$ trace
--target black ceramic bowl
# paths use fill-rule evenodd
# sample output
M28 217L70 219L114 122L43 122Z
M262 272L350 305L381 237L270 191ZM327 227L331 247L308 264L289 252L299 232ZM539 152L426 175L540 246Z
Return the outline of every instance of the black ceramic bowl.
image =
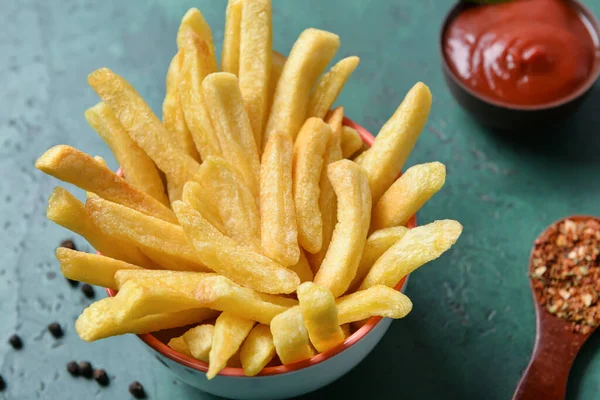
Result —
M540 105L530 106L523 106L511 104L485 97L475 92L460 81L449 66L444 51L444 38L448 26L461 12L470 7L480 7L469 3L457 2L451 9L445 17L440 34L439 44L445 80L452 94L459 104L482 124L496 129L507 130L538 129L559 122L572 114L579 106L600 74L600 61L598 56L588 79L578 90L557 101ZM597 45L600 37L600 24L592 12L578 0L564 0L571 2L573 7L577 10L586 22Z

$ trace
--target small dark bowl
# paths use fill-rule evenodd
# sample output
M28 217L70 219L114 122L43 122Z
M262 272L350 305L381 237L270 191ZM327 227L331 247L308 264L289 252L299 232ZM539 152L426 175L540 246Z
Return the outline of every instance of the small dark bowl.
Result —
M461 106L483 125L504 131L542 128L554 124L567 118L576 111L600 74L600 59L597 55L593 68L588 78L580 88L564 98L554 102L531 106L516 105L492 99L477 93L463 83L454 73L448 64L444 50L444 44L445 34L448 26L460 13L468 8L479 6L458 1L450 10L444 20L440 34L439 46L445 80L452 94ZM594 14L578 0L564 0L569 1L587 23L597 47L599 43L600 33L600 24Z

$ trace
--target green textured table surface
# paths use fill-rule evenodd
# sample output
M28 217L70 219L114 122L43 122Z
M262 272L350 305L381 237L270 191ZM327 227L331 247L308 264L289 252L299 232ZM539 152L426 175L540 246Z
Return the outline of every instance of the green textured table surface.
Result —
M394 322L386 336L369 356L345 377L304 399L327 399L346 394L347 398L508 399L528 361L534 338L534 314L525 270L532 240L549 222L573 213L600 214L599 157L600 89L595 89L575 119L561 129L559 138L523 131L518 134L529 140L509 140L478 127L452 99L442 77L437 43L439 26L451 0L314 0L308 1L274 0L274 47L286 53L302 29L312 26L338 32L343 42L338 57L357 54L362 61L340 97L348 115L374 133L393 112L409 88L420 79L429 85L435 97L430 118L408 164L439 160L448 166L447 186L424 207L419 217L421 223L449 217L464 223L464 234L452 251L412 275L407 293L416 305L407 319ZM8 384L0 399L128 399L127 384L139 379L152 399L208 399L213 398L173 379L131 335L88 344L78 339L72 323L89 301L63 281L53 255L56 245L71 234L45 220L45 201L57 182L33 169L34 160L48 147L62 142L104 157L112 168L117 166L112 155L83 119L83 110L99 101L86 82L87 73L104 65L127 77L155 110L160 111L168 62L175 51L175 36L180 18L189 7L199 7L211 24L219 52L223 34L225 0L132 1L32 0L4 0L0 2L0 235L0 370ZM577 360L568 389L568 399L600 399L600 336L591 339ZM113 380L106 390L84 379L73 380L64 369L70 359L89 360L108 371ZM44 329L53 320L65 326L66 337L55 341ZM22 351L13 351L5 342L11 333L18 332L26 343ZM600 1L587 2L600 15ZM76 238L77 246L91 250L83 240Z

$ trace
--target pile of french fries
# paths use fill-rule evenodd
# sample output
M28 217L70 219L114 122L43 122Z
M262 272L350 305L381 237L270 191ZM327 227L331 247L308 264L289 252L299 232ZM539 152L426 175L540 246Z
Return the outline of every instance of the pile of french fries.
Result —
M117 290L116 296L99 300L84 310L75 325L82 340L90 341L127 333L141 334L175 327L194 326L168 343L174 350L209 364L207 376L210 380L226 366L242 367L247 376L257 375L266 365L291 364L342 344L365 319L374 316L401 318L410 313L412 302L393 287L406 275L445 252L458 239L463 226L449 219L410 229L405 227L411 216L444 185L446 168L437 162L413 166L397 179L427 119L432 95L422 82L415 85L367 151L355 129L343 125L343 107L331 109L346 80L358 64L358 57L345 58L323 73L341 44L338 35L311 28L301 34L287 58L272 50L271 0L229 0L220 72L218 67L210 28L197 8L186 12L177 35L178 50L168 69L162 123L128 82L107 68L92 72L87 79L102 101L85 112L86 119L112 150L125 176L114 173L100 160L64 144L51 148L36 161L38 170L88 191L85 205L59 186L50 195L47 218L87 239L99 255L58 248L56 254L65 277Z

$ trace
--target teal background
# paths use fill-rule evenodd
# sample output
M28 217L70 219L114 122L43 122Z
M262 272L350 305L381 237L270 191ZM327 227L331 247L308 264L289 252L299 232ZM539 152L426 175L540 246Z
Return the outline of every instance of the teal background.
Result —
M457 245L445 255L412 275L407 292L416 306L406 319L396 322L370 356L344 378L304 399L354 398L457 399L509 399L529 357L534 339L534 315L525 268L533 239L550 222L570 214L600 214L599 157L600 90L596 86L580 112L566 124L538 133L515 129L517 139L489 132L476 124L453 100L442 78L437 34L451 0L312 0L308 1L274 0L274 47L287 53L301 30L311 26L339 33L343 44L337 58L357 54L362 61L339 98L348 115L374 133L394 111L408 89L417 81L425 82L435 95L431 115L408 165L436 160L448 165L447 185L418 214L421 224L447 217L461 221L466 229ZM223 34L225 0L167 1L4 0L0 2L0 238L0 370L8 385L0 399L128 399L127 384L139 379L152 399L209 399L213 398L174 380L132 336L117 337L90 344L78 339L72 323L89 301L63 281L53 255L55 247L71 233L45 220L45 202L57 182L32 168L36 158L52 145L65 143L106 159L111 167L117 166L107 147L85 122L83 110L99 101L86 82L87 73L106 65L129 80L156 111L160 112L168 63L175 51L175 35L180 19L189 7L199 7L211 25L219 52ZM577 360L568 387L568 399L598 399L600 379L600 336L592 337ZM64 365L71 359L88 360L108 371L112 379L109 388L99 388L95 383L69 377ZM57 342L44 329L52 320L63 324L66 336ZM17 353L5 343L11 333L19 332L26 345ZM600 15L600 2L588 0L587 4ZM78 247L92 251L82 239L76 238Z

